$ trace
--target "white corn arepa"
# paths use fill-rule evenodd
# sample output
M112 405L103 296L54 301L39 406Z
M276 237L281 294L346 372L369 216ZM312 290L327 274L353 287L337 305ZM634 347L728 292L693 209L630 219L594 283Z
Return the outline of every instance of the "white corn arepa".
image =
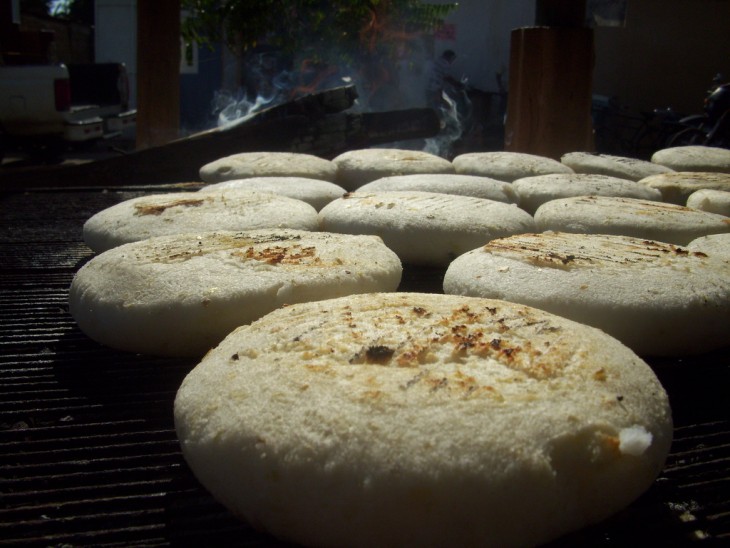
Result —
M265 176L285 176L310 178L334 182L337 171L337 166L329 160L305 153L283 152L246 152L232 155L218 159L201 167L199 173L202 180L208 183L216 183L228 180Z
M456 173L495 178L502 181L511 182L519 178L556 173L573 173L572 169L551 158L525 153L506 151L494 151L490 152L477 152L465 153L457 156L452 160Z
M230 230L248 230L262 228L289 228L314 231L318 230L317 212L314 207L300 200L274 194L245 190L225 189L206 193L194 192L182 192L148 195L127 200L96 213L83 225L83 237L86 244L97 253L110 249L116 246L157 236L199 231Z
M673 173L659 174L641 179L639 183L660 191L665 202L681 205L685 205L690 195L698 190L706 189L730 191L730 173L698 172L671 172Z
M519 205L533 215L540 205L549 201L562 198L591 195L596 196L617 196L658 201L662 201L662 195L658 190L649 188L634 181L600 174L551 174L545 175L521 178L513 182L512 186L519 196Z
M184 457L202 484L235 514L275 536L308 546L343 546L504 547L536 545L598 521L627 506L651 485L663 466L671 442L672 422L667 396L651 369L623 344L595 329L515 303L435 294L395 293L349 297L286 307L232 333L187 375L177 394L174 409L176 430Z
M677 355L703 353L730 345L730 331L727 324L730 312L730 260L669 244L619 236L560 233L518 235L493 241L454 260L446 271L443 286L446 293L504 299L529 305L599 328L620 340L641 355Z
M694 192L687 198L687 207L718 214L730 217L730 184L727 190L701 189Z
M72 282L69 299L70 311L82 331L99 343L122 350L165 356L201 356L235 328L248 323L285 304L336 297L361 292L395 291L400 281L402 269L397 256L376 237L343 235L290 230L262 230L247 232L214 232L165 236L124 245L96 256L79 270Z
M381 178L366 184L357 189L360 192L397 191L420 191L469 196L508 203L517 203L519 198L511 184L506 182L487 177L455 174L411 174L413 175L393 176Z
M730 233L723 234L715 234L698 238L689 243L687 248L693 251L703 252L707 254L714 254L723 256L730 259Z
M522 232L531 232L535 230L533 217L514 204L464 196L412 191L376 192L358 192L348 193L342 198L331 202L319 212L320 226L323 231L353 234L371 234L380 236L388 247L397 253L403 263L425 266L446 266L453 258L494 238Z
M577 173L590 173L606 175L638 181L643 178L660 173L671 172L671 168L648 161L634 158L613 155L584 152L573 152L564 154L561 158L561 162L571 168Z
M651 161L658 164L666 166L676 171L686 171L719 172L730 173L730 150L721 148L695 145L672 147L659 150L652 155Z
M236 179L213 184L202 187L198 192L206 192L227 189L252 190L277 194L300 200L308 203L318 210L331 201L340 197L346 192L343 188L331 182L322 180L300 177L253 177L245 179Z
M550 201L540 206L534 215L535 223L538 231L550 230L577 233L621 235L660 241L684 246L694 239L710 234L730 232L730 219L724 216L668 203L630 198L595 196L580 196Z
M351 150L338 155L332 161L337 167L336 183L349 191L355 190L365 184L383 177L421 173L454 173L454 167L449 161L436 155L422 151L386 148L363 149Z

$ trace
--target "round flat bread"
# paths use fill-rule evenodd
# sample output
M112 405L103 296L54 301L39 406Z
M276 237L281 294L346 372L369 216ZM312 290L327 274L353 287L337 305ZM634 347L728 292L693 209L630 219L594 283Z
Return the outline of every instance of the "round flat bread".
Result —
M434 174L454 172L454 168L450 161L435 155L421 151L395 149L362 149L348 151L339 155L332 160L338 169L335 182L347 190L352 191L367 183L384 177L400 175L430 173Z
M698 190L691 194L687 200L687 207L718 214L730 217L730 185L727 191L720 190L704 189Z
M687 247L690 250L704 253L710 255L718 255L730 259L730 233L726 233L724 234L717 234L701 237L689 243Z
M642 184L660 191L665 202L681 205L685 205L690 195L698 190L706 189L730 191L730 174L707 172L673 172L646 177L638 182Z
M317 211L310 205L302 201L269 193L230 189L200 193L185 192L143 196L122 202L95 214L83 225L83 239L91 249L98 253L122 244L157 236L199 231L232 230L247 230L261 228L289 228L318 231Z
M730 264L728 260L668 244L618 236L559 233L518 235L493 241L483 247L460 256L449 266L444 279L445 293L498 298L530 305L601 329L620 340L641 355L675 355L704 353L730 344L727 320L730 316Z
M704 146L680 146L659 150L652 155L651 161L658 164L663 165L677 171L686 171L719 172L730 173L730 150L720 148Z
M411 175L385 177L368 183L359 188L358 192L401 191L422 191L467 196L509 203L517 203L519 199L511 184L487 177L453 174L415 174Z
M520 207L533 214L540 205L549 201L562 198L581 196L611 196L635 198L657 201L662 201L662 196L659 191L633 181L605 175L591 174L551 174L547 175L522 178L513 182L512 186L519 196Z
M671 172L670 168L644 160L612 155L583 152L574 152L565 154L561 158L561 162L571 168L577 173L589 173L607 175L636 181L655 174Z
M248 323L285 304L316 300L363 292L395 291L399 283L402 269L397 256L376 237L329 234L290 230L264 230L248 232L214 232L165 236L120 246L95 257L80 269L72 282L69 299L70 311L82 331L97 342L120 350L167 356L201 356L235 328Z
M551 158L531 154L505 151L497 151L495 152L482 152L466 153L455 157L452 162L457 173L462 174L490 177L503 181L511 182L519 178L556 173L573 173L572 169Z
M228 189L253 190L281 195L300 200L308 203L318 210L331 201L341 197L346 191L341 187L331 182L321 180L298 177L254 177L246 179L239 179L208 185L200 189L199 192Z
M176 429L184 457L203 485L235 514L278 537L308 546L534 546L604 518L626 506L650 486L663 466L672 438L671 412L666 394L651 369L624 345L599 331L535 309L500 301L431 294L399 293L350 297L287 307L231 334L186 377L177 394L174 409Z
M330 161L313 155L287 152L247 152L233 155L218 159L203 166L199 173L202 180L208 183L216 183L234 179L240 179L265 176L284 176L310 178L333 182L337 172L337 166Z
M372 234L380 236L388 247L397 253L403 262L415 265L446 266L455 257L464 252L482 245L491 239L517 233L535 231L533 217L512 204L463 196L411 191L395 192L354 192L325 206L319 213L321 230L332 232L354 234Z
M718 233L730 232L730 219L724 216L666 203L628 198L593 196L560 199L548 202L539 207L534 216L537 231L551 230L575 233L623 235L681 245L685 245L697 237Z

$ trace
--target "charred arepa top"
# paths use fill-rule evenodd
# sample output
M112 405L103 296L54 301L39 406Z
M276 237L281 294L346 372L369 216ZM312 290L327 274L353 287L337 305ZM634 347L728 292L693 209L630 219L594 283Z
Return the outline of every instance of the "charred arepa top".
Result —
M269 193L245 190L225 189L203 193L176 193L149 195L131 199L112 206L94 215L84 224L83 231L84 242L95 252L101 252L122 244L157 236L199 231L230 230L245 230L263 228L288 228L318 231L317 211L310 205L302 201Z
M531 154L505 151L495 151L491 152L479 152L467 153L456 156L452 161L457 173L490 177L503 181L510 182L520 178L555 173L573 173L572 169L551 158Z
M685 205L690 195L698 190L706 189L730 191L730 173L696 172L673 172L646 177L638 182L644 185L659 190L665 202L681 205Z
M650 368L624 345L600 331L541 311L508 302L435 294L395 293L353 296L286 307L232 333L185 378L175 400L175 422L184 457L202 484L235 514L280 538L309 546L533 546L617 513L648 488L661 470L672 439L671 413L665 392Z
M527 177L512 182L513 189L518 193L520 207L533 214L540 205L552 200L577 196L617 196L658 201L662 201L662 195L658 190L649 188L634 181L605 175L591 174L551 174L539 176Z
M573 152L562 155L561 162L565 165L570 167L577 173L591 173L612 176L637 181L645 177L659 173L672 172L670 168L651 162L634 158L613 155L584 152Z
M254 177L246 179L237 179L209 185L202 187L199 192L206 192L227 189L252 190L277 194L300 200L308 203L318 210L331 201L340 197L346 192L343 188L331 182L315 179L299 177L275 177Z
M199 357L237 327L248 323L285 304L329 298L361 292L395 291L399 283L402 268L397 256L376 237L342 235L290 230L263 230L247 232L217 232L164 236L124 245L98 255L79 270L72 283L69 297L70 311L82 331L96 341L117 349L155 355Z
M246 152L232 155L219 159L202 166L199 173L202 180L208 183L215 183L235 179L266 176L282 176L312 178L331 182L335 180L337 166L329 160L312 155L302 153L284 152Z
M357 190L363 192L396 191L422 191L475 197L508 203L517 203L519 198L511 184L487 177L455 174L411 174L413 175L394 176L381 178L366 184Z
M542 231L549 230L580 233L621 235L662 241L684 246L694 239L710 234L730 232L730 219L724 216L667 203L628 198L596 196L583 196L550 201L539 207L534 216L537 229Z
M388 247L397 253L403 262L415 265L432 266L446 266L455 257L464 252L477 247L494 238L534 230L534 218L514 204L464 196L412 191L388 192L364 192L356 191L332 202L319 211L320 227L325 231L353 234L372 234L380 236Z
M361 149L348 151L339 155L332 160L337 167L337 177L335 182L350 192L365 184L383 177L422 173L453 173L454 169L450 161L435 155L421 151L385 148L381 149Z
M691 145L667 148L657 151L652 155L651 161L658 164L666 166L676 171L686 171L717 172L730 173L730 150L716 147Z
M518 235L493 241L456 259L447 270L443 284L445 293L505 299L537 307L598 328L617 338L641 355L678 355L703 353L730 345L730 333L727 322L730 315L730 258L707 251L693 250L669 244L619 236L558 233Z

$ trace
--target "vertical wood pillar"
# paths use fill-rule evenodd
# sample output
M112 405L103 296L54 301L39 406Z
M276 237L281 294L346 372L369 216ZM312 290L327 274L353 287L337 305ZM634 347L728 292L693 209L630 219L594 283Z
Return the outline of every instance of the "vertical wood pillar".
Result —
M180 118L180 79L179 75L180 45L180 0L137 0L137 108L136 145L138 149L159 145L178 138Z
M548 0L538 2L537 22L559 25L553 26L520 28L512 31L511 39L509 88L505 137L505 150L535 154L559 159L562 154L574 151L594 151L591 114L594 55L594 38L593 29L581 26L585 12L582 0L573 0L567 5Z

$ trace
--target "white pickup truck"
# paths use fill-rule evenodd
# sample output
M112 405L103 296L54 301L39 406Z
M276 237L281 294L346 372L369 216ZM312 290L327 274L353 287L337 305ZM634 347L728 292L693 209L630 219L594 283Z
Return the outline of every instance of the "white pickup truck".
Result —
M70 145L86 142L117 135L136 124L136 110L129 110L129 91L126 69L122 63L101 63L100 64L12 65L0 66L0 160L5 149L12 147L27 148L32 152L50 157L58 155Z

